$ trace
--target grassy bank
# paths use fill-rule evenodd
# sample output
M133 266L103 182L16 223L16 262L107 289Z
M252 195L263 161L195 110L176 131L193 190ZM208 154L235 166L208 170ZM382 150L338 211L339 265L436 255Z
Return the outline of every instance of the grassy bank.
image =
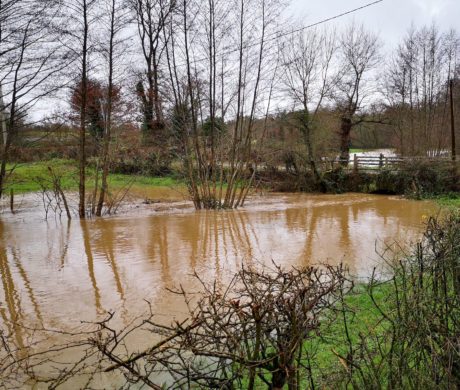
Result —
M460 193L450 191L449 186L449 180L436 173L427 174L426 170L420 168L415 170L412 174L383 171L376 174L361 173L357 174L341 170L330 172L324 177L331 186L331 191L336 193L349 192L396 194L404 195L414 199L426 199L433 200L443 208L453 210L460 208ZM15 164L10 164L8 168L11 172L8 176L5 193L9 193L11 188L15 194L39 192L44 184L51 188L49 167L58 178L64 191L78 191L78 161L67 159L53 159L45 161ZM132 194L147 199L170 199L183 198L187 192L185 183L173 173L167 176L158 177L146 175L134 174L110 173L109 178L109 188L113 193L129 187ZM277 186L279 180L289 183L283 191L292 192L300 191L307 192L318 192L315 188L292 186L296 178L291 178L289 174L283 173L276 177L267 177L266 184L266 190L281 191ZM90 165L87 169L86 187L88 192L94 188L95 182L95 168ZM310 182L314 181L311 177Z
M305 348L310 351L312 358L308 363L312 367L313 382L323 386L331 385L331 376L339 376L347 366L346 357L350 355L350 347L359 343L361 336L371 334L375 336L383 337L385 332L381 319L381 314L375 305L373 299L382 308L388 308L391 297L391 288L387 283L374 288L370 296L370 286L366 284L360 284L344 297L343 302L332 311L328 313L328 317L317 336L306 342Z
M405 257L392 259L387 255L389 275L383 279L372 278L368 283L360 284L343 293L335 305L324 313L318 330L310 334L303 344L303 357L296 367L295 389L315 388L336 389L452 389L460 386L460 353L458 349L460 334L460 214L453 212L441 220L429 219L423 239ZM458 199L438 199L448 205L458 205ZM262 382L258 382L256 388L264 388Z
M453 210L460 209L460 193L449 193L447 194L433 197L427 199L431 199L433 200L442 207Z
M324 323L321 334L308 342L306 348L315 352L316 357L311 370L313 382L320 388L385 388L405 389L434 388L444 389L457 388L460 384L460 353L458 349L460 334L460 215L454 211L441 220L429 219L423 239L405 257L387 261L391 275L383 281L374 279L365 285L359 285L348 294L330 315L330 319ZM457 195L438 200L449 207L458 207L459 201Z
M12 170L7 182L7 192L11 189L16 193L24 193L41 191L41 183L45 183L50 180L50 174L49 167L60 178L62 188L67 191L78 191L78 164L75 160L53 159L54 160L17 164L8 166L8 170ZM165 188L181 186L184 184L179 180L173 177L152 177L137 175L115 174L109 174L109 187L113 190L117 190L129 186L134 190L142 191L147 188ZM87 176L86 183L89 190L94 189L95 177L95 168L90 166L87 170Z

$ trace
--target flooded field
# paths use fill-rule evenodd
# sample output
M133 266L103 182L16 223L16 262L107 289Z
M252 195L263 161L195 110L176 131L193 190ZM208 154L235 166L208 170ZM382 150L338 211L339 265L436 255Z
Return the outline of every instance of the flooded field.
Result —
M412 201L394 197L354 194L338 195L272 194L253 197L244 209L236 211L193 211L188 203L178 202L144 204L140 201L115 217L83 221L73 220L69 222L52 217L45 221L43 211L39 208L33 210L26 207L15 215L5 211L0 220L0 269L2 282L0 289L0 313L2 325L16 333L16 342L21 346L30 335L27 330L11 325L14 321L22 325L60 329L80 329L89 326L81 321L94 321L113 310L120 325L126 325L133 316L143 313L147 308L146 300L150 302L154 311L166 320L183 316L184 310L178 297L166 292L167 288L180 285L192 291L196 286L192 273L197 272L204 280L223 282L243 264L249 265L270 264L272 260L281 265L337 264L344 262L354 275L364 277L383 261L375 250L396 241L404 243L417 237L427 216L437 213L437 208L430 202Z

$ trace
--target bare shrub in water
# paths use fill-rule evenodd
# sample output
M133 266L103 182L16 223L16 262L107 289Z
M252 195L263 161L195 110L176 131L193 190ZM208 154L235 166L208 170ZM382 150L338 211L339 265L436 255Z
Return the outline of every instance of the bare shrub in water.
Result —
M345 278L342 268L326 267L322 269L312 267L283 271L279 266L274 271L241 269L225 289L218 288L215 284L211 286L202 283L205 291L199 300L195 309L191 310L191 317L198 326L175 340L177 355L167 363L168 369L176 374L178 379L175 385L187 387L191 382L202 388L242 388L253 389L262 385L271 389L282 389L286 384L290 390L303 388L302 382L308 377L308 370L305 365L304 341L314 336L319 328L322 312L333 306L338 298L337 291L344 287Z
M45 219L48 218L49 211L51 211L57 216L61 217L63 211L65 211L68 219L72 219L71 213L66 195L65 194L62 187L62 174L57 173L50 167L48 167L49 174L49 178L44 178L38 177L34 180L40 185L42 201L45 212Z

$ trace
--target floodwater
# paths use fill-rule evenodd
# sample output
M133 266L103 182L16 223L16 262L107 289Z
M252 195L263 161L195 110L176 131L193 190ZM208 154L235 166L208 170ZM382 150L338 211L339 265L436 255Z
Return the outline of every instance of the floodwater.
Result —
M20 347L30 336L26 330L11 324L15 322L28 326L70 330L85 328L83 321L95 321L113 310L120 325L125 325L135 316L147 310L146 300L150 302L155 313L167 320L184 316L185 309L177 296L165 291L181 284L187 291L196 288L193 271L205 280L223 282L243 264L258 266L275 262L281 265L346 264L353 275L364 277L383 262L375 250L395 242L404 244L417 238L423 228L423 220L437 212L437 208L430 202L405 200L398 197L356 194L334 195L272 194L252 197L244 209L233 211L194 211L187 202L172 201L168 203L144 205L141 200L117 216L102 219L62 221L52 217L45 221L41 208L30 209L26 207L14 215L5 211L0 218L0 323L16 335L15 340Z

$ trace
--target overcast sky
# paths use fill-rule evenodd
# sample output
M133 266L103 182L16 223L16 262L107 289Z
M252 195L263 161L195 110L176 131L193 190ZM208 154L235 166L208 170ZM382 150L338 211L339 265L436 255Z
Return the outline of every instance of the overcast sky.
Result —
M387 48L395 47L412 23L416 26L428 25L435 21L443 31L453 28L460 31L460 0L384 0L382 2L334 21L327 23L331 25L341 26L353 20L362 23L368 28L379 33ZM292 0L292 12L295 18L303 25L307 25L335 15L364 5L374 0Z

